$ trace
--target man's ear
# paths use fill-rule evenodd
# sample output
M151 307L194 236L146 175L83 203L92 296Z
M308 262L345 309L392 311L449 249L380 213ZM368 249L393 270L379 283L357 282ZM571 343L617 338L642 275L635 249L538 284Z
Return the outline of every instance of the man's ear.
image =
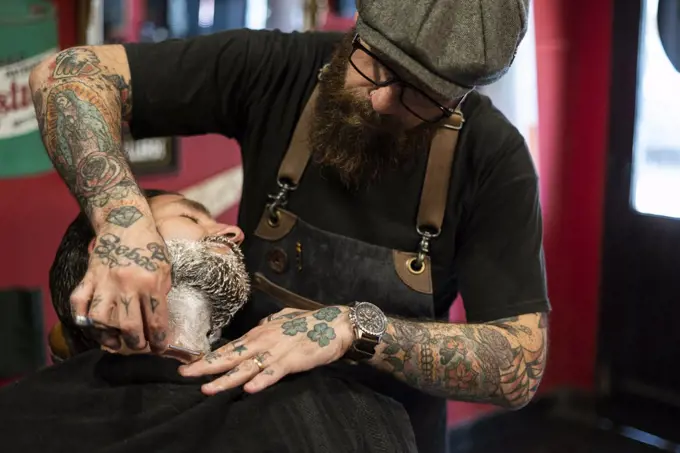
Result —
M88 254L92 254L93 250L95 246L96 241L96 237L95 237L89 242L88 249Z

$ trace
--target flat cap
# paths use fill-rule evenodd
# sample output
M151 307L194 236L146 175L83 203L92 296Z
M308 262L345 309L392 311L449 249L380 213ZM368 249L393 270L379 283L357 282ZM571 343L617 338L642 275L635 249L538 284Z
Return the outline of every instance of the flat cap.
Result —
M493 83L506 73L514 59L518 46L526 33L530 0L357 0L358 19L356 29L363 41L398 65L431 91L447 99L455 99L474 87Z

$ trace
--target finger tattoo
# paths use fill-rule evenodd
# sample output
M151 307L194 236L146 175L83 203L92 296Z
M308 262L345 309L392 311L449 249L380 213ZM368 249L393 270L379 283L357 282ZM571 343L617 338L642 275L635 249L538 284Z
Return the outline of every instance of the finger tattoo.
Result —
M204 358L206 362L210 364L214 363L214 362L222 357L222 355L217 351L212 351L208 353L207 353Z
M157 306L158 308L159 302L156 298L151 297L150 300L150 306L153 314L154 313L155 313Z
M100 295L95 295L91 301L90 306L90 311L92 310L96 307L103 301L103 297Z
M127 316L129 316L129 306L131 302L131 298L127 297L121 297L121 303L125 308L126 317Z

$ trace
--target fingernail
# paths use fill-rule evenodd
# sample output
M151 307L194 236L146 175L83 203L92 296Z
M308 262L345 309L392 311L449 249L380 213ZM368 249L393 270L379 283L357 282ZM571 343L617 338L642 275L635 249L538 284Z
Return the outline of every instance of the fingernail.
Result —
M219 392L221 389L221 387L217 385L210 383L202 386L202 389L204 392L213 393Z

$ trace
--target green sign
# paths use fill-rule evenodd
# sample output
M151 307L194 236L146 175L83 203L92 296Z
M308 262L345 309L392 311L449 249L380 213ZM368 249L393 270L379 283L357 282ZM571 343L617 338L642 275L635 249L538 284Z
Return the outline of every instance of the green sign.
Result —
M53 168L42 143L34 111L28 80L31 70L41 61L57 51L57 28L54 8L49 1L26 0L0 0L0 179L33 175L49 171Z

